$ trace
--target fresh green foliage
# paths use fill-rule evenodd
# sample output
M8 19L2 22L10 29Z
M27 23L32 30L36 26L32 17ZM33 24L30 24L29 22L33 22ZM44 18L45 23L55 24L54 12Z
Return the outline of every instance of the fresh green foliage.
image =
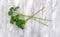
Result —
M24 29L24 26L26 21L22 19L18 19L17 21L16 19L16 24L19 28Z
M12 7L11 6L10 11L13 11L14 9L14 7Z
M33 19L38 22L44 24L46 27L47 25L46 24L40 21L37 21L40 20L48 20L46 19L41 18L33 17L45 8L44 7L36 12L36 13L31 16L23 15L25 14L20 14L16 12L15 12L18 8L19 9L18 5L17 7L11 7L8 12L8 15L11 16L10 23L13 24L15 23L13 22L16 22L16 26L22 29L24 29L25 24L28 20ZM19 19L22 17L29 17L25 20L23 19ZM15 15L13 14L15 13ZM36 20L37 18L38 20ZM17 13L17 14L16 15L16 13Z
M26 21L22 19L19 19L20 17L18 13L15 17L16 24L19 28L24 29L24 26Z
M9 10L8 15L11 16L13 15L13 12L14 8L12 6Z
M10 11L8 12L9 16L12 16L14 14L12 13L14 12Z
M16 11L19 7L18 6L14 8L14 11Z
M12 16L15 10L16 11L19 7L18 6L16 7L12 7L8 10L10 10L8 13L9 16Z
M15 20L14 22L15 19L14 16L11 16L10 23L13 24L14 24Z
M15 21L16 23L16 24L19 28L24 29L24 26L26 21L22 19L18 19L20 18L20 14L18 14L14 16L13 13L15 13L15 11L20 7L11 7L9 12L8 13L9 16L11 16L10 23L13 24L14 24Z
M18 13L15 17L15 18L17 21L20 17Z

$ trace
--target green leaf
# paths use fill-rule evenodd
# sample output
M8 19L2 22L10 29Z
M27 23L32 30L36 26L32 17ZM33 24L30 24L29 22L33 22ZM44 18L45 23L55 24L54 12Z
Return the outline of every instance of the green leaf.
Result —
M10 10L8 13L9 16L12 16L13 14L12 10L11 12Z
M19 7L18 6L14 8L14 11L16 11Z
M16 19L20 19L18 18L20 17L18 13L16 16Z
M13 15L14 7L11 7L9 12L8 13L9 16Z
M18 19L16 22L16 24L19 28L24 29L25 22L26 21L22 19Z
M15 17L15 20L18 20L20 17L18 13Z
M10 23L13 24L14 24L15 21L13 20L15 20L13 15L12 17L11 15Z
M14 10L14 7L12 7L11 6L10 11Z

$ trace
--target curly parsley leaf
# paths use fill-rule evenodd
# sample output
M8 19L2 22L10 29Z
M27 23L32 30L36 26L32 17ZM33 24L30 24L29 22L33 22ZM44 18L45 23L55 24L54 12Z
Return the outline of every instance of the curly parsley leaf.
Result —
M12 7L11 6L10 11L13 11L14 9L14 7Z
M17 19L21 18L20 17L18 13L15 17Z
M12 10L11 12L10 10L8 13L9 16L12 16L13 14Z
M16 19L16 24L19 28L24 29L24 26L26 22L24 22L26 21L22 19L18 19L17 21Z
M12 16L13 15L13 11L14 7L11 7L9 12L8 13L9 16Z

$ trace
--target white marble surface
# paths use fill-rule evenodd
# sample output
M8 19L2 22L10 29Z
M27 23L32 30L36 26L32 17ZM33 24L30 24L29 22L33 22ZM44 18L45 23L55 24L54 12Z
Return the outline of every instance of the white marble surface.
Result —
M60 0L0 0L0 37L60 37L60 15L59 17L60 13ZM44 6L45 7L44 11L40 11L44 13L38 14L35 16L38 17L46 18L46 17L51 19L55 21L49 22L44 22L46 23L50 26L47 27L45 26L40 23L37 22L33 20L30 20L26 23L25 28L24 30L19 29L16 25L11 25L9 22L10 17L9 17L7 13L8 13L8 9L12 6L20 6L20 8L19 12L22 13L27 14L25 15L30 15L35 14L33 13L40 9Z

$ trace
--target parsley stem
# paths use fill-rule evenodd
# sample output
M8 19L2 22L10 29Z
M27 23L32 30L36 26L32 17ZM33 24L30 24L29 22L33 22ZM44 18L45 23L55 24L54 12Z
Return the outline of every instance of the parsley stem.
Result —
M33 17L45 8L43 6L43 8L39 10L30 17L27 19L25 20L27 21Z
M49 26L43 22L42 22L39 20L33 19L36 21L46 26Z
M48 21L52 21L52 20L40 18L34 17L32 17L34 20L46 26L48 26L48 25L40 21L43 20ZM32 16L22 15L21 13L21 15L29 18L30 17ZM37 20L38 19L40 20Z
M53 21L48 19L43 18L33 17L31 17L39 20L49 21ZM31 16L20 14L22 16L30 18Z

